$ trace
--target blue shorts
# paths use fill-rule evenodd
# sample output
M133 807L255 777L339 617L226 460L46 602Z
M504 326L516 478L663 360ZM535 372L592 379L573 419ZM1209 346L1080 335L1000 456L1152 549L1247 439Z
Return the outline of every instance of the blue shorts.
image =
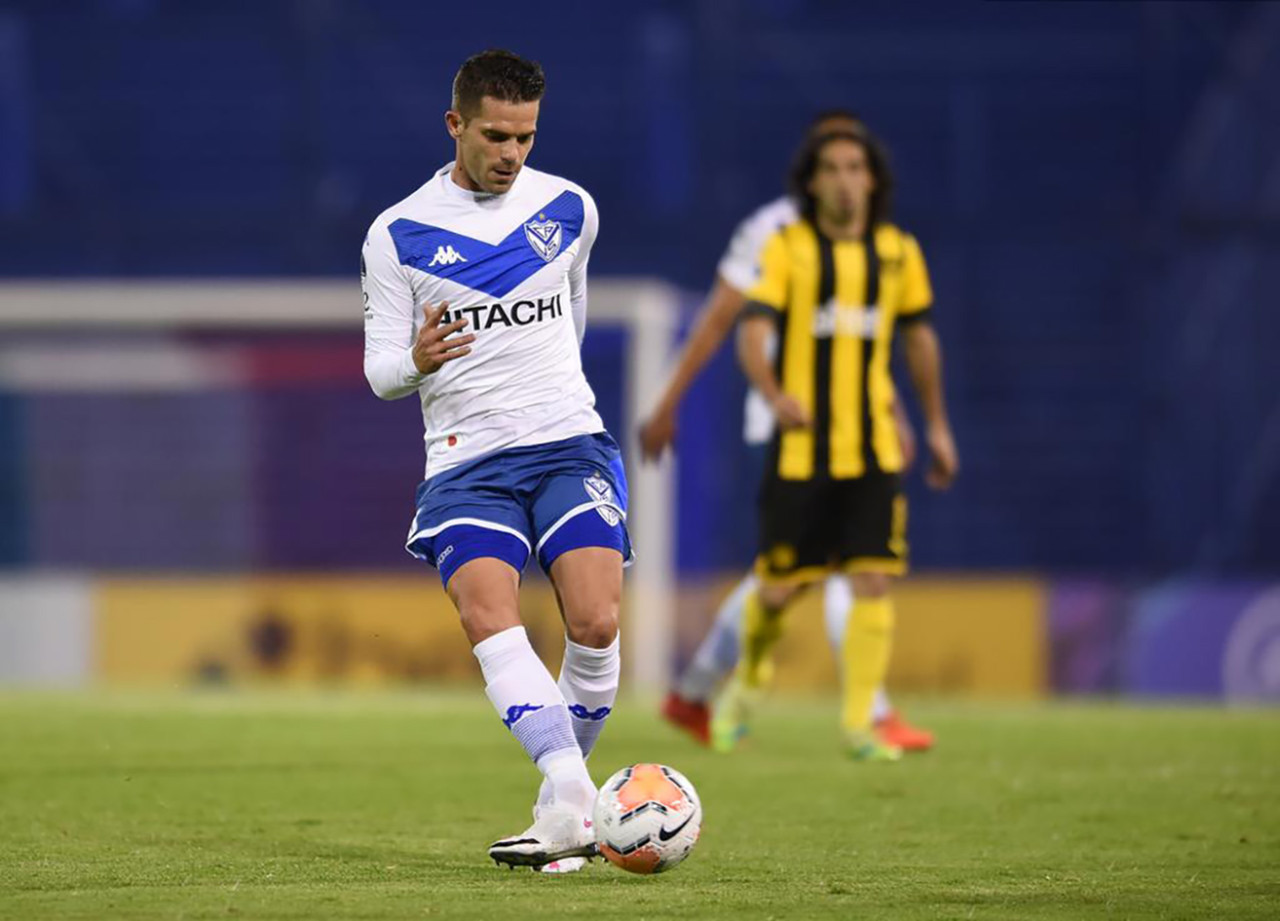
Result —
M605 432L545 444L499 451L422 481L416 491L416 513L405 545L408 552L438 568L445 586L460 565L477 558L492 557L505 561L521 572L532 553L546 572L558 556L574 548L603 546L618 550L626 564L633 555L625 522L627 511L627 484L617 443Z

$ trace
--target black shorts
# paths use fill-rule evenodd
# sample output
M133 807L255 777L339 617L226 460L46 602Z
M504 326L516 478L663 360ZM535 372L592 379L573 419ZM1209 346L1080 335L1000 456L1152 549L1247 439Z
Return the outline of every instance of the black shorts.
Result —
M851 479L782 480L775 475L766 475L759 494L760 538L756 570L761 579L777 581L805 581L820 578L832 570L900 575L907 571L906 500L898 474L878 472Z

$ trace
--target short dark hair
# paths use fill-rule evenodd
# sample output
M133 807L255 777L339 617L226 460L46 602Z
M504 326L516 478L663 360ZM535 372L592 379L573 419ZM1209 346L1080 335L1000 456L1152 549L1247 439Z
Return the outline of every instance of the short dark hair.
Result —
M484 96L504 101L517 103L538 101L543 97L545 90L545 78L541 65L504 49L490 49L471 56L462 64L454 78L452 90L452 106L465 117L477 111Z
M806 139L795 155L788 178L788 190L805 218L812 221L816 214L816 199L808 187L817 167L818 159L823 149L830 143L841 140L853 141L861 146L866 154L869 167L876 181L870 200L868 230L889 220L891 208L894 179L887 150L879 140L868 131L838 130L817 135Z

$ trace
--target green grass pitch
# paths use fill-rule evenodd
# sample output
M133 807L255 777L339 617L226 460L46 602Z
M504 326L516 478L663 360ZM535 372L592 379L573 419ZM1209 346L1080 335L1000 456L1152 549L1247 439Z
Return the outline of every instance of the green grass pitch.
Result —
M774 700L762 712L751 747L729 758L701 750L657 720L653 706L623 702L592 761L598 780L626 763L651 759L676 765L700 788L705 812L702 840L686 863L664 876L635 878L598 861L581 874L557 878L497 868L484 857L490 839L524 828L538 776L477 692L44 696L0 694L0 919L452 918L499 919L1031 919L1280 918L1280 716L1276 712L1070 704L916 703L911 715L939 731L940 748L897 765L847 764L836 747L834 701Z

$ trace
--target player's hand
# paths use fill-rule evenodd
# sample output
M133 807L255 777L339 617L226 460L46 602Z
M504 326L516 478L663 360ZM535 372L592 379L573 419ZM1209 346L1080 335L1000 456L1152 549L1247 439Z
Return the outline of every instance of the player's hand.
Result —
M930 462L925 474L925 481L931 488L940 490L947 489L953 482L959 470L959 465L957 449L949 426L945 423L929 427L926 437L930 453Z
M429 375L436 372L447 362L471 353L470 343L475 339L474 333L448 338L466 327L467 321L464 317L442 326L441 321L450 303L444 300L438 307L432 307L429 303L423 305L425 321L418 333L412 351L414 363L419 372Z
M677 429L675 412L660 408L642 423L639 429L639 438L643 460L653 462L659 461L665 450L673 444Z
M917 453L917 441L915 432L905 414L901 412L895 412L894 416L896 432L900 447L900 452L903 459L903 470L905 471L911 468L915 461Z
M807 428L811 427L811 419L809 414L797 400L788 394L781 393L770 402L779 426L782 430L790 430Z

